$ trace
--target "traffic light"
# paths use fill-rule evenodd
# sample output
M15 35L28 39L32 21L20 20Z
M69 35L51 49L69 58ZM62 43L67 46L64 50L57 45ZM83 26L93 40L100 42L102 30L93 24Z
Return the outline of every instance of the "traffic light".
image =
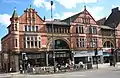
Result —
M95 50L95 56L98 55L98 52L96 47Z
M22 59L25 60L26 58L26 53L22 53Z

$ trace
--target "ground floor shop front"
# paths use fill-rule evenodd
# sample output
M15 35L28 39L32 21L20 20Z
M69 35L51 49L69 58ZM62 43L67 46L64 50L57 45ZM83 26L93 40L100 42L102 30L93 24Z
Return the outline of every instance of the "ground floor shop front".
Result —
M59 51L54 51L54 54L53 51L46 52L36 53L31 53L23 52L27 55L24 56L28 58L26 59L25 59L27 63L28 63L32 66L38 66L36 67L43 66L53 66L54 64L54 60L55 58L55 63L64 64L64 63L68 63L70 59L71 61L72 59L72 55L70 51L69 50L65 51L61 51L63 50ZM22 64L23 58L22 57L22 53L19 60L21 61L20 64Z
M106 63L110 63L110 62L113 58L115 62L120 62L120 49L114 49L114 53L111 52L111 48L103 48L103 53L104 61L102 62Z
M2 66L2 70L5 72L7 72L11 70L14 71L19 71L21 64L24 70L29 65L33 67L51 66L53 66L57 64L64 65L67 63L69 64L72 63L77 64L82 61L84 63L92 62L90 63L95 64L97 59L98 62L99 63L105 63L105 61L108 61L109 63L110 56L106 55L105 57L105 52L102 51L104 50L99 50L97 56L97 58L96 60L95 51L79 51L63 50L57 50L59 51L55 50L57 51L51 51L35 52L36 51L32 52L28 52L24 51L19 53L20 54L10 54L4 53L2 56L1 64ZM22 55L25 54L25 57Z
M21 65L23 70L28 68L26 67L29 65L32 67L36 67L49 66L53 66L57 64L64 65L67 63L70 63L71 62L73 58L72 59L73 55L72 52L69 50L60 50L58 51L52 51L36 52L21 52L18 54L8 54L6 53L2 55L4 55L3 60L5 61L2 61L2 67L5 73L6 72L15 71L19 71L20 67Z
M93 64L97 63L95 62L97 61L99 63L103 63L103 53L101 49L100 51L99 49L98 54L99 55L95 56L95 51L93 50L94 51L90 50L92 51L73 51L74 53L74 60L75 64L77 64L82 61L84 64L90 62ZM97 58L96 59L96 57L97 57Z

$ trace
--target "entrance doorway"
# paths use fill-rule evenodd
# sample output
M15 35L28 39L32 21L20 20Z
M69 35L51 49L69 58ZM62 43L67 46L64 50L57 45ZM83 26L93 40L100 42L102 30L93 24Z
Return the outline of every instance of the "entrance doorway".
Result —
M70 62L71 60L72 62L72 54L70 50L69 46L64 40L58 39L56 40L55 41L55 45L53 50L55 51L53 51L49 51L48 60L48 64L50 65L54 65L53 56L53 52L55 53L55 62L60 64L63 65Z

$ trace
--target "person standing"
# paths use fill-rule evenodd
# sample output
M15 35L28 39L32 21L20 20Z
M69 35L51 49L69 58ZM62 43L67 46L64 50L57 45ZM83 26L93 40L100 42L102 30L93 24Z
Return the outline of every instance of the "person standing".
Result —
M21 64L20 66L20 72L22 75L23 72L23 68Z

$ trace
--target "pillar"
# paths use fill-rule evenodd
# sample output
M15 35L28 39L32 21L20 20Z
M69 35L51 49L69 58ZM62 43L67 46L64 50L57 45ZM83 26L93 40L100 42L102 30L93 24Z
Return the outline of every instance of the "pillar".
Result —
M15 71L19 71L19 55L14 55L15 63Z
M102 54L101 57L100 55L101 63L104 63L104 56Z
M48 53L46 51L46 66L48 66Z
M75 52L72 51L72 63L75 64L75 61L74 56Z

